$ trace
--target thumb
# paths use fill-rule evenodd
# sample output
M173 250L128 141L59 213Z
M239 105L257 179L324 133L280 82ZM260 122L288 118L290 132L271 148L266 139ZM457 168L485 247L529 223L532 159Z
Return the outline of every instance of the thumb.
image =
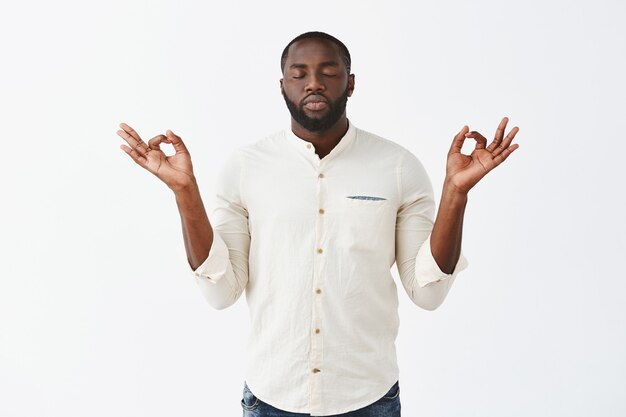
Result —
M460 153L463 146L463 144L465 140L465 134L469 131L469 127L465 124L462 129L456 134L453 140L449 151L448 154L449 155L456 153Z
M185 152L189 153L185 145L180 137L176 135L170 130L168 129L166 132L167 137L171 142L175 149L177 153L180 152Z

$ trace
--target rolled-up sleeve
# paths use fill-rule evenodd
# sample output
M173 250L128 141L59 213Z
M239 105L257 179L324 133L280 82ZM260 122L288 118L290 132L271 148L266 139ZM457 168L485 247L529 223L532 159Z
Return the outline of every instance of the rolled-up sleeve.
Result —
M442 271L433 257L430 242L430 236L434 225L435 209L434 195L431 182L422 164L414 155L407 151L403 156L398 171L398 182L400 190L401 204L398 210L396 221L396 263L401 281L406 292L415 304L427 310L433 310L440 306L446 297L453 282L458 274L468 266L468 262L464 255L462 250L452 274L447 274Z
M200 278L204 278L215 284L217 283L225 276L229 269L230 265L229 251L227 245L221 237L220 234L215 231L210 252L206 260L196 269L192 271L195 277Z
M448 274L442 271L433 256L430 244L430 235L421 246L416 258L416 269L415 273L417 282L420 287L424 287L433 282L438 282L447 279L455 278L458 273L467 268L468 264L467 260L462 251L455 267L452 273Z
M190 268L203 295L210 305L217 309L223 309L233 304L241 296L248 282L248 264L250 241L247 210L242 203L240 192L241 188L242 166L238 151L234 151L227 159L218 176L216 188L215 208L209 217L213 231L213 242L208 256L204 262L194 270Z

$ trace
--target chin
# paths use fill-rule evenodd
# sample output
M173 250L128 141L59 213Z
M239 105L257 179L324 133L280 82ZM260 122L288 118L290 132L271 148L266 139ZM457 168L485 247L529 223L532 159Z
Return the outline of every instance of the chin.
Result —
M323 110L325 111L315 111L317 112L309 111L305 110L304 112L309 118L314 119L321 119L327 115L328 113L328 109Z

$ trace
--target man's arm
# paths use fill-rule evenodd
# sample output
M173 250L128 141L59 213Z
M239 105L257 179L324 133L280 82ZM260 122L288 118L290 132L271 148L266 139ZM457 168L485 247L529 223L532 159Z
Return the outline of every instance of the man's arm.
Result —
M234 155L227 161L219 176L217 188L216 231L210 224L193 171L190 154L181 138L169 130L163 135L157 135L146 144L134 129L122 122L117 134L129 144L120 146L136 163L159 178L174 192L181 219L184 242L189 266L208 303L216 309L223 309L233 304L243 292L248 280L248 255L250 238L248 230L247 211L241 203L239 197L240 167L238 158ZM167 156L160 148L160 143L171 143L176 151L175 155Z
M195 269L206 259L210 251L213 239L213 232L201 198L194 173L190 154L182 139L169 130L163 135L157 135L146 144L135 130L125 123L121 123L117 134L129 144L120 146L138 165L152 173L167 185L175 194L182 222L184 241L190 266ZM169 157L159 148L161 143L171 144L177 152Z
M190 266L194 271L206 260L210 252L213 240L213 230L211 226L203 203L201 197L197 183L194 178L188 185L174 192L180 215L184 242L188 260Z
M210 223L196 182L194 181L188 186L175 191L176 200L180 215L184 242L189 266L204 297L211 306L219 310L229 307L240 297L247 282L247 256L243 260L245 266L241 266L240 260L236 259L230 260L230 252L227 245L221 237L215 233Z
M437 215L431 235L430 243L432 254L442 272L447 274L451 274L459 259L461 248L462 232L464 213L468 198L467 194L459 193L446 183L443 190Z
M504 139L503 138L508 118L504 117L498 126L494 139L490 145L486 148L486 138L476 131L469 132L469 128L465 125L455 137L448 154L446 174L439 208L430 241L432 254L441 270L448 274L452 273L460 255L464 212L467 203L469 190L489 172L505 160L519 145L511 143L518 131L519 127L514 127ZM465 138L474 138L477 142L475 149L470 155L465 155L460 152Z
M466 268L468 263L462 252L462 230L464 213L468 197L468 191L488 172L503 161L518 145L509 146L518 129L514 127L504 140L502 136L508 119L504 118L497 130L496 137L490 146L485 149L486 139L477 132L468 132L467 125L456 135L448 156L446 176L440 204L434 224L433 220L435 207L432 187L423 166L412 154L407 154L401 163L400 176L402 203L398 211L396 225L396 261L401 281L411 300L417 305L427 310L435 310L444 301L459 272ZM460 152L465 138L475 138L478 143L471 155L464 155Z

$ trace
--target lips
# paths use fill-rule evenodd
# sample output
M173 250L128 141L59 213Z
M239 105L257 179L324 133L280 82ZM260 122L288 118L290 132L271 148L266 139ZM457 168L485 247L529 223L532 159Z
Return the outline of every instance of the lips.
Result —
M317 111L325 109L328 105L327 100L323 96L319 95L310 95L303 100L304 107L309 110L313 111Z

